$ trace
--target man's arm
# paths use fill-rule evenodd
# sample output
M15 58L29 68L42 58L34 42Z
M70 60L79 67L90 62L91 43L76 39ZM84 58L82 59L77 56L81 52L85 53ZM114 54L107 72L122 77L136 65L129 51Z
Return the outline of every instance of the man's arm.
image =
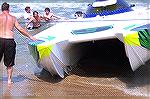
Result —
M32 22L34 18L32 16L29 21L25 27L26 30L28 26L31 22L32 24Z
M36 38L35 38L29 34L26 30L21 27L16 18L15 21L15 26L18 31L25 36L33 40L36 40Z
M55 17L57 19L61 19L61 17L60 16L56 16L56 15L52 13L52 17Z

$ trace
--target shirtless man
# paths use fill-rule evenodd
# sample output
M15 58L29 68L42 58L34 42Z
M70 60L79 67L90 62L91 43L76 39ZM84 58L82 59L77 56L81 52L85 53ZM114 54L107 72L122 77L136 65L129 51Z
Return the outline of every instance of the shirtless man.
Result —
M0 61L2 60L3 54L4 56L4 64L7 68L8 80L8 84L11 84L12 83L12 79L13 65L15 65L15 60L16 48L16 44L14 40L14 35L13 28L15 27L20 33L29 38L32 40L36 40L37 39L27 33L19 24L16 18L13 16L9 14L9 4L8 4L5 2L4 2L1 7L2 13L0 15Z
M41 26L40 21L41 23L41 17L39 16L37 11L34 11L33 14L33 18L32 16L29 22L26 27L27 28L29 24L33 23L31 24L33 24L33 28L31 29L36 29L40 27Z

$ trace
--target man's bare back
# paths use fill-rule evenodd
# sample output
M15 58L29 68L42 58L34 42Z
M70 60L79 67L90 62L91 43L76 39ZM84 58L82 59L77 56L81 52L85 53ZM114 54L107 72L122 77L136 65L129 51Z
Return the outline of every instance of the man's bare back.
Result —
M2 11L2 14L0 14L0 38L14 38L14 34L13 30L14 26L20 33L29 38L33 40L36 40L36 38L35 38L25 31L20 25L15 17L9 14L9 11Z
M0 38L13 38L14 36L13 29L15 25L16 18L8 13L5 13L5 11L1 14L0 15Z

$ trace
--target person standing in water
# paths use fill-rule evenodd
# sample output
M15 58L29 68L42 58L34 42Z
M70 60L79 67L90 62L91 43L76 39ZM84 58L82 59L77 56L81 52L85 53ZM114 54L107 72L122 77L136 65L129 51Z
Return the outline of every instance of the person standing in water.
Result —
M43 18L45 21L50 21L58 19L59 19L61 18L53 14L50 10L51 9L47 7L47 9L46 7L44 11L45 11Z
M27 28L29 24L30 26L31 22L33 24L33 28L31 29L36 29L40 27L41 25L41 17L39 16L37 11L34 11L33 14L33 18L32 16L29 22L26 27Z
M13 29L16 28L20 33L29 38L32 40L36 40L37 39L32 36L21 27L16 18L16 17L13 16L9 14L9 4L6 2L4 2L1 6L2 13L0 15L0 62L1 62L3 55L4 57L4 64L7 68L8 80L8 84L12 84L12 79L13 67L15 64L15 60L16 48L16 44L14 40L14 34Z

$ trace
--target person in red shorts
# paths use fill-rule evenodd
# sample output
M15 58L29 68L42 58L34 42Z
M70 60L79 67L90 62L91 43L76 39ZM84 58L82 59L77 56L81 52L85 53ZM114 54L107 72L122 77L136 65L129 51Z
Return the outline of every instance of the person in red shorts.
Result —
M14 40L14 33L13 31L14 27L22 34L27 37L31 39L31 40L35 40L37 39L32 36L21 27L16 18L16 17L13 16L9 14L9 4L5 2L4 2L1 7L2 13L0 15L0 60L1 62L3 55L4 57L4 64L7 68L8 80L8 84L12 84L12 77L13 67L15 64L15 60L16 48L16 44Z

